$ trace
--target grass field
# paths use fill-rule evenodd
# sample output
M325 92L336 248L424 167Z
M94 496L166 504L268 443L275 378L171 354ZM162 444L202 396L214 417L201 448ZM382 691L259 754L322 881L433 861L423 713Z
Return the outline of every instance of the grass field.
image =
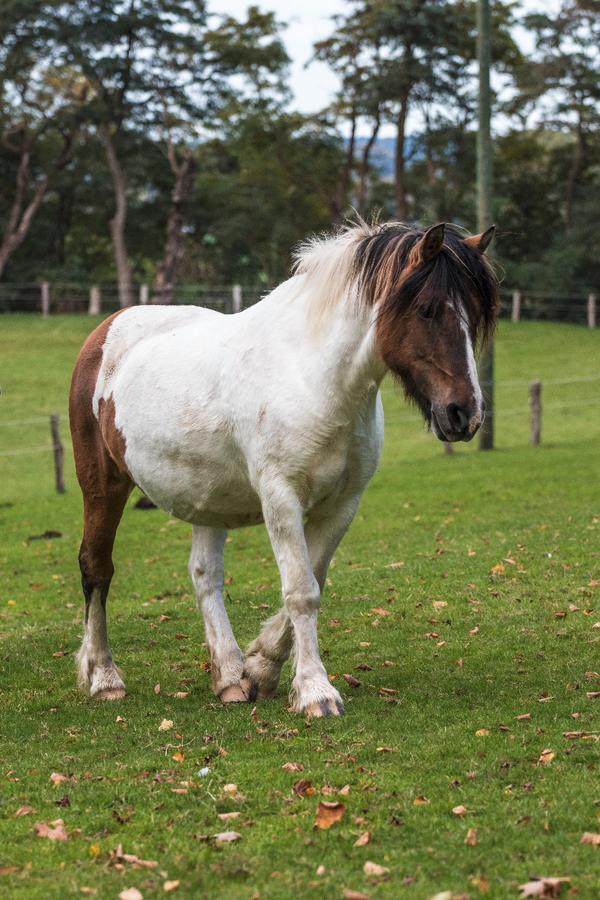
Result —
M382 467L366 493L356 521L335 557L321 615L320 632L323 660L346 702L345 718L307 721L286 711L287 666L277 700L223 708L210 693L202 631L186 569L191 529L160 512L128 509L118 535L109 620L114 655L131 693L118 703L92 702L76 689L73 655L80 641L82 608L77 561L82 504L68 453L65 496L54 493L51 452L11 453L49 443L47 422L16 423L66 410L67 385L77 349L95 322L84 317L0 317L0 583L1 691L0 896L13 898L114 897L134 887L145 897L227 898L350 897L353 890L370 898L518 897L518 886L534 875L570 878L563 891L584 898L600 897L600 847L580 842L584 832L600 833L600 696L600 569L600 378L600 331L542 323L502 324L497 341L497 452L483 454L470 444L448 457L391 385L385 385L386 445ZM280 604L277 574L262 527L232 533L225 557L230 615L241 646L256 635L260 621ZM543 446L528 445L527 381L538 376L544 383ZM343 803L342 819L328 830L313 827L319 801ZM57 833L67 840L44 838L44 826L61 818ZM364 874L366 861L389 869L379 876ZM240 838L221 844L213 835L234 830ZM300 778L312 784L301 796L292 787ZM60 538L30 540L48 530L61 532ZM342 675L354 675L361 685L351 688ZM302 772L283 769L289 762L303 765ZM368 831L368 843L354 845Z

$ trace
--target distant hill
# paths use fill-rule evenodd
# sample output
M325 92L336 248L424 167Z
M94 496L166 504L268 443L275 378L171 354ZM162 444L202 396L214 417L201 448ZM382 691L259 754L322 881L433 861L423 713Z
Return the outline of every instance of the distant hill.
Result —
M384 180L392 180L394 175L396 139L393 137L383 137L376 140L370 155L370 162ZM363 137L356 138L356 156L359 157L363 147L367 142L369 138ZM407 153L410 153L416 138L409 135L406 140L407 142ZM413 160L417 156L412 156Z

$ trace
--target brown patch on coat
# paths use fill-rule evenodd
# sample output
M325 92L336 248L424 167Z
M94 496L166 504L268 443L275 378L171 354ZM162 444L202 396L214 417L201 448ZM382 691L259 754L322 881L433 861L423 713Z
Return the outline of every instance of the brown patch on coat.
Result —
M111 457L119 469L124 473L128 473L127 467L125 462L126 442L124 435L117 427L115 421L116 413L116 409L112 394L108 399L100 398L98 408L98 420L104 443Z
M76 471L84 502L84 527L79 559L87 615L93 591L99 589L102 603L105 603L113 572L112 553L115 537L125 504L134 484L124 466L124 440L114 425L114 405L111 401L102 405L103 429L93 413L93 398L102 358L102 349L111 326L117 316L127 312L122 310L105 320L87 338L77 358L72 379L69 401L69 414Z

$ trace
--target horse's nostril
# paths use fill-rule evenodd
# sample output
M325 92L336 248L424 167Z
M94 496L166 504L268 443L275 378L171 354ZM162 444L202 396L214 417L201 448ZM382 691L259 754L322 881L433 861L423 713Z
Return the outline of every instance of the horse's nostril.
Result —
M455 403L450 403L447 407L446 411L449 423L454 431L459 432L465 431L469 422L469 415L466 409Z

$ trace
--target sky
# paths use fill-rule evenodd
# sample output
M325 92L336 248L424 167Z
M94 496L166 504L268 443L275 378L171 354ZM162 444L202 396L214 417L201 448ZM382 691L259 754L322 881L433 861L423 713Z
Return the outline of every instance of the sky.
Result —
M314 42L332 35L334 27L332 17L337 14L347 14L350 4L345 0L300 0L292 3L287 0L209 0L209 8L212 12L232 15L237 18L243 18L249 5L253 3L265 11L274 11L280 20L289 23L283 35L287 51L292 60L290 76L290 83L295 99L294 108L304 113L314 113L327 106L334 97L339 83L337 78L327 65L319 62L310 62ZM525 10L542 9L546 11L557 10L561 0L522 0L521 7Z

